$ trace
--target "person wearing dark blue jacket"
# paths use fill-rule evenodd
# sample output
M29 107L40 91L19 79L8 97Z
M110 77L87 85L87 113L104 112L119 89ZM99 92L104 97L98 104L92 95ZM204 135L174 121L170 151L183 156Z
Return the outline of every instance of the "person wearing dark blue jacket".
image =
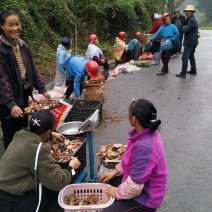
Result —
M185 10L184 11L186 16L186 20L185 25L182 29L182 31L184 34L184 41L183 46L184 44L184 49L182 57L182 68L180 73L175 75L177 76L176 77L186 78L186 73L195 75L197 74L196 67L196 63L194 55L196 47L197 47L198 43L198 37L200 36L198 30L198 25L196 19L193 14L196 12L194 6L192 5L187 5ZM188 60L190 60L191 70L187 72L188 64Z

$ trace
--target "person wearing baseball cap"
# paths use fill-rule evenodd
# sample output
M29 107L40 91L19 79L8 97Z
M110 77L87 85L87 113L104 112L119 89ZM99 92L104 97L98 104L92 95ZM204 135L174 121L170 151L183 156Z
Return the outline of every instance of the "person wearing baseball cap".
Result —
M73 176L76 172L74 170L79 168L81 162L75 157L70 160L66 169L62 169L58 164L54 163L49 144L47 143L52 137L58 141L63 142L65 138L62 134L52 132L55 122L55 116L48 110L42 110L38 111L33 114L29 123L29 129L24 129L17 132L14 136L12 141L8 147L0 161L0 211L13 211L42 212L46 212L52 202L57 202L58 193L63 188L73 182Z
M185 9L184 10L186 18L185 26L182 29L183 34L184 32L184 41L183 43L184 49L182 57L182 65L181 72L178 74L176 74L176 77L185 78L187 73L192 75L196 75L197 74L196 67L196 61L194 56L195 50L198 44L199 31L198 30L198 24L194 15L194 14L196 11L194 6L192 5L187 5ZM190 63L191 67L190 71L187 71L188 65L188 60L190 60Z

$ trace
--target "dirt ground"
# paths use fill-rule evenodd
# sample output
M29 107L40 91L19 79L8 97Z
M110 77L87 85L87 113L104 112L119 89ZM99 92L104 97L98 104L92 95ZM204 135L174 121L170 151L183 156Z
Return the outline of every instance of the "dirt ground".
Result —
M41 77L44 81L47 84L54 81L55 76L56 72L56 68L54 64L50 66L36 66L39 73Z

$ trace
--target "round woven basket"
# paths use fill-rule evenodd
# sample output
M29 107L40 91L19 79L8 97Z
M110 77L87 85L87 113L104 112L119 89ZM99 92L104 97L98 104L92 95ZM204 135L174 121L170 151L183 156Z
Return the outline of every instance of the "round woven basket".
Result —
M87 89L88 88L98 88L102 87L103 83L103 81L99 80L90 80L86 81L84 84L83 82L83 87Z
M105 95L105 91L104 87L99 88L93 87L91 88L86 88L85 92L84 93L84 99L87 100L96 100L100 101L104 100Z
M151 38L152 34L151 35L149 30L145 30L147 31L144 31L143 36L144 43L145 43Z
M87 100L96 100L100 101L104 100L105 94L105 90L103 85L103 81L97 80L88 80L90 81L86 81L83 85L84 88L86 89L84 93L84 99Z

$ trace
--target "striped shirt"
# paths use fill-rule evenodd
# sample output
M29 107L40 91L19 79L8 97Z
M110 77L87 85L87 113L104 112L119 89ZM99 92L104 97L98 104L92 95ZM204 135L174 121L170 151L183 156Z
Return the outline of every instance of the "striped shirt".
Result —
M17 42L15 46L13 45L12 45L14 53L16 57L19 67L21 74L21 78L24 79L26 78L26 70L24 65L23 60L20 49L19 43Z

